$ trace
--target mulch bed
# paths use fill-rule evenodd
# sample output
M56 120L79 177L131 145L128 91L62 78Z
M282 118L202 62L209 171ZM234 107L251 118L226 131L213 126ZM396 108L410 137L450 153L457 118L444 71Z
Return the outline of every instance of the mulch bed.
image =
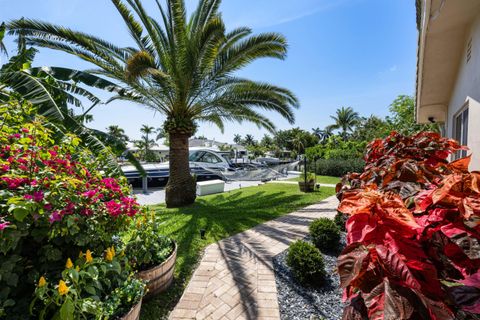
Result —
M288 320L292 320L337 319L341 319L344 305L342 302L342 291L336 269L337 257L345 245L345 235L342 235L340 247L337 252L329 253L322 253L324 260L327 273L327 278L324 285L320 287L305 287L297 282L286 263L287 250L274 257L273 262L274 266L281 319ZM308 241L308 238L304 240Z

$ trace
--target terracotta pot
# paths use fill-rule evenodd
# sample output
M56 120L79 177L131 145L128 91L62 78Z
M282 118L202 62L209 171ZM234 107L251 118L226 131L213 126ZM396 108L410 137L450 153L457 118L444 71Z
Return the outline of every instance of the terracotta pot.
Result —
M120 320L138 320L140 316L141 307L142 303L142 300L140 300L136 305L132 307L132 308L127 314L120 318Z
M137 275L139 278L146 281L148 292L147 290L146 298L150 297L154 295L162 292L169 288L173 280L175 263L177 254L177 245L174 241L174 249L170 257L161 264L150 269L138 272Z
M298 182L300 190L300 191L305 192L313 192L315 187L315 182L313 181L307 181L306 185L304 181L300 181Z

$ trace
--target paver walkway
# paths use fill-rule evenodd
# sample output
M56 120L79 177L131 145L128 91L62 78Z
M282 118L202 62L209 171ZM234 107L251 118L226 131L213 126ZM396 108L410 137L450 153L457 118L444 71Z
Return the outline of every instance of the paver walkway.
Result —
M208 246L201 261L178 304L170 316L170 320L185 319L245 319L249 320L258 319L280 319L275 280L272 258L286 249L291 241L305 237L308 233L308 225L315 219L321 217L334 217L338 203L336 197L330 197L319 203L257 226L251 229Z

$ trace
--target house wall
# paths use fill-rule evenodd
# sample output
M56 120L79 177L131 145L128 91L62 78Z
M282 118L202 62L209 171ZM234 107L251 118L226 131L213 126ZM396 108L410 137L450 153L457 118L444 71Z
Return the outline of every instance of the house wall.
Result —
M471 23L467 36L464 40L464 51L459 66L457 78L451 97L448 109L447 121L445 125L446 133L448 137L454 137L454 117L467 105L469 109L469 119L468 146L472 154L472 160L470 170L480 170L480 77L480 15ZM471 58L467 64L467 45L470 39L472 39L472 43Z

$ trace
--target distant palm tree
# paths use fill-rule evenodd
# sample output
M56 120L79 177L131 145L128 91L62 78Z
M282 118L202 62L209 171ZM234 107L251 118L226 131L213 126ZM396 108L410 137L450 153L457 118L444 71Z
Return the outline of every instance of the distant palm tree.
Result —
M336 116L329 116L336 122L326 128L329 130L338 130L336 129L342 130L340 134L344 140L346 140L349 132L351 132L354 128L360 121L360 117L358 113L354 111L351 107L342 107L336 110Z
M256 145L256 142L253 136L254 135L248 134L245 137L244 141L243 139L244 144L248 146L252 146Z
M3 55L8 56L8 53L6 48L3 42L3 39L5 34L6 28L5 23L1 23L3 24L0 24L0 54L5 54Z
M152 146L157 143L148 137L150 136L149 135L153 133L155 129L154 127L150 126L144 124L140 129L140 132L144 133L144 136L142 136L142 141L144 141L144 143L143 145L145 150L144 151L145 157L147 157L150 151L151 147Z
M124 129L119 127L118 125L111 125L105 129L107 129L107 134L123 142L125 142L129 141L129 138L125 133Z
M242 136L239 134L235 134L233 140L234 143L237 144L241 144L242 142Z
M160 128L162 127L155 129L156 135L155 140L157 141L161 139L165 139L168 138L168 134L165 132L164 128Z
M243 27L227 32L219 10L221 0L199 0L198 6L191 16L187 18L184 0L167 0L164 7L157 1L160 19L153 18L145 10L140 0L111 0L124 20L136 47L119 47L97 37L40 21L22 19L10 22L7 27L11 34L22 34L29 43L66 52L94 64L98 67L94 72L124 84L126 90L120 92L113 98L137 102L165 115L164 129L169 133L170 157L170 175L166 190L166 203L168 207L176 207L193 203L196 196L195 182L190 173L188 140L194 133L198 122L211 122L223 130L225 121L249 121L273 131L275 126L269 118L259 113L258 109L278 112L291 123L295 122L292 108L299 107L298 100L289 90L266 83L237 77L233 74L257 59L266 57L284 59L287 51L287 39L276 33L266 33L252 36L249 28Z

